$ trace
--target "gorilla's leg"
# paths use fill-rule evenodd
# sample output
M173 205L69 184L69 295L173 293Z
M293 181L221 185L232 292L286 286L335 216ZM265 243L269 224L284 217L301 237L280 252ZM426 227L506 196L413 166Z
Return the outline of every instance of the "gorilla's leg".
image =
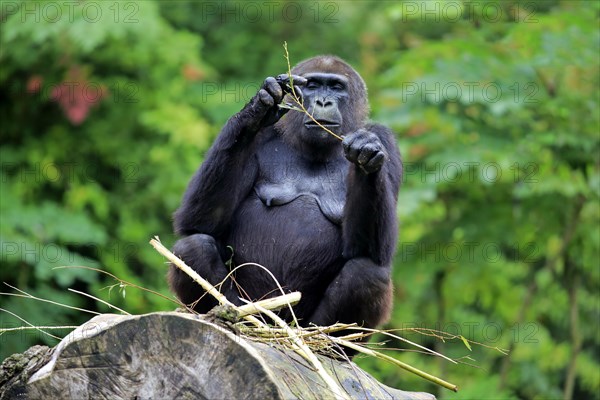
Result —
M355 258L346 262L339 273L328 287L320 303L309 321L322 326L327 326L337 322L346 323L356 322L363 327L373 328L389 319L392 303L392 285L390 275L391 271L390 267L377 265L370 258Z
M178 240L173 248L173 253L180 258L197 273L213 285L221 283L225 278L229 271L222 260L218 245L213 236L202 234L194 234ZM170 265L168 276L169 285L171 289L184 304L189 305L198 302L193 306L197 312L205 313L218 304L212 296L204 291L200 285L195 282L186 274L174 265ZM237 299L238 295L236 290L232 287L231 280L226 280L219 290L231 301L238 303Z

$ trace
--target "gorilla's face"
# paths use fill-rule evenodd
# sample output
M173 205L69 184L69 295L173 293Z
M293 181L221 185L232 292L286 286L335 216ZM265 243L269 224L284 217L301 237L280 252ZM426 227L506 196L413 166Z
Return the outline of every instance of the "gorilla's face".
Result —
M368 114L368 105L364 81L354 69L342 60L334 56L319 56L307 60L300 63L292 69L292 74L304 77L308 81L299 89L302 91L304 107L319 123L339 136L344 136L356 131L363 126ZM339 148L339 140L319 126L307 114L292 111L288 113L276 124L276 128L292 141L307 149L314 154ZM284 102L293 103L289 95Z
M328 134L319 125L319 124L337 134L342 134L343 119L343 115L348 103L348 79L342 75L329 73L312 73L304 75L307 80L306 85L302 89L303 98L305 107L312 117L304 114L303 125L309 135L316 135Z

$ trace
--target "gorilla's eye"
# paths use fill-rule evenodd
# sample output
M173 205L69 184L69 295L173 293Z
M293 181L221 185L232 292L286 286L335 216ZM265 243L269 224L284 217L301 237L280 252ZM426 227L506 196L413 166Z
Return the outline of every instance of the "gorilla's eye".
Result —
M333 83L332 88L335 90L345 90L345 85L341 83L340 84L339 82L334 84Z
M320 86L319 85L316 81L308 81L306 85L306 88L311 89L316 89Z

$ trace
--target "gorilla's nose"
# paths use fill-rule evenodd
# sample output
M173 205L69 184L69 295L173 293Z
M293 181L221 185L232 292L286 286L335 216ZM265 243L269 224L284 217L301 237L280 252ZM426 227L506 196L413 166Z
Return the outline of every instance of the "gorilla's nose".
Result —
M333 102L331 100L323 99L317 99L316 101L316 105L321 107L323 108L327 108L333 106Z

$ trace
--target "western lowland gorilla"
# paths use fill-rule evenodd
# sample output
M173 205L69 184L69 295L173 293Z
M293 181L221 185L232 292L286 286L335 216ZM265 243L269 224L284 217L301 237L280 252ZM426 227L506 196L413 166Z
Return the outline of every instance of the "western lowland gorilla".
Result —
M392 301L391 265L397 239L396 203L402 174L401 158L392 132L384 126L367 121L369 110L365 82L355 70L338 57L326 55L312 58L300 63L292 69L292 82L305 107L315 120L341 137L341 142L317 124L305 113L277 106L282 102L291 104L289 75L267 78L259 91L242 110L228 120L187 189L180 207L174 214L174 230L181 237L172 250L200 275L214 285L224 281L219 290L234 304L243 304L239 298L254 300L281 295L280 291L270 275L259 267L251 265L236 269L233 279L226 277L232 268L245 263L257 263L267 268L286 291L301 291L302 299L293 309L301 324L331 325L336 322L353 323L371 328L389 319ZM216 305L216 301L179 269L171 265L168 277L170 287L182 302L190 304L199 312L205 312ZM279 315L289 319L290 313L283 310Z

